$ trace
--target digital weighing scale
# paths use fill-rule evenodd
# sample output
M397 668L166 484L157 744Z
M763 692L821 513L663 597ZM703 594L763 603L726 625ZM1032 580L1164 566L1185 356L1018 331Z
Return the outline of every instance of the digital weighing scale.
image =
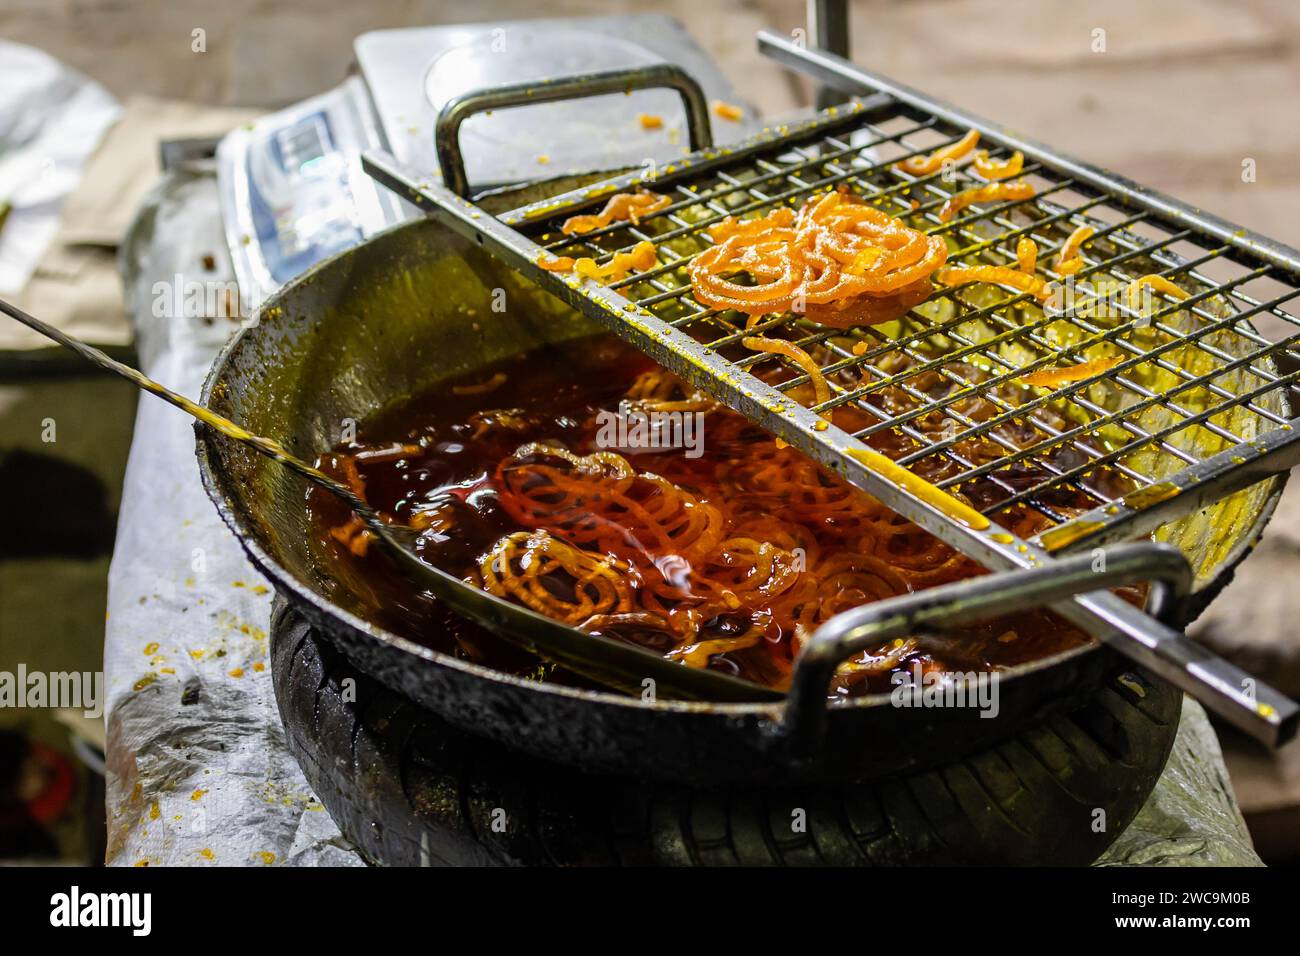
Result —
M678 22L661 14L521 21L373 31L354 40L355 67L341 86L228 133L218 147L218 180L225 231L246 308L254 308L276 289L317 262L420 212L369 178L360 166L360 152L378 146L437 178L433 125L442 106L460 93L498 85L667 61L679 65L698 81L708 99L742 106L741 121L715 121L715 141L721 144L745 138L760 126L754 112ZM472 185L477 190L595 170L608 170L667 161L688 151L681 101L669 90L641 90L574 101L526 106L473 117L462 126L461 142ZM638 120L641 113L663 118L660 128L646 130Z

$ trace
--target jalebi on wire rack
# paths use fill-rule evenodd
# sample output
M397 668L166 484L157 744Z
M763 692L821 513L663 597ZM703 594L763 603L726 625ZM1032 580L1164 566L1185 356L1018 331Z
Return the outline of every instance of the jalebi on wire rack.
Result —
M835 191L809 198L798 211L783 206L758 219L725 218L707 230L715 245L697 255L688 267L694 296L701 304L720 309L732 309L754 316L793 310L816 322L841 329L897 319L932 293L929 277L945 262L948 250L943 237L928 235L847 192ZM753 284L737 280L746 275Z

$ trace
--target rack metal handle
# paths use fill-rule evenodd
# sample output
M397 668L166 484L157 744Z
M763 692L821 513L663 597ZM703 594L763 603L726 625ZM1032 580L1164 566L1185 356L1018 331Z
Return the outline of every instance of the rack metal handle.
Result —
M1147 666L1237 724L1250 724L1278 716L1277 706L1289 707L1288 732L1295 732L1296 705L1267 687L1256 688L1254 679L1169 627L1180 620L1193 583L1193 573L1183 554L1171 546L1150 542L1119 545L1105 550L1105 567L1098 568L1092 554L1058 559L1042 567L997 573L863 606L839 614L820 627L803 648L797 660L780 728L795 752L811 755L819 750L829 716L825 693L839 663L852 655L879 647L886 641L954 621L984 619L1012 611L1049 605L1083 593L1145 581L1152 584L1147 610L1152 616L1145 640L1120 630L1106 640L1117 650ZM1225 695L1222 690L1236 686L1241 695Z
M443 183L460 197L468 197L470 190L459 140L460 127L470 116L491 110L654 88L675 89L684 105L691 151L709 148L713 141L704 94L698 83L680 67L666 62L647 66L552 78L540 81L509 84L467 92L448 101L441 110L435 126L435 146Z

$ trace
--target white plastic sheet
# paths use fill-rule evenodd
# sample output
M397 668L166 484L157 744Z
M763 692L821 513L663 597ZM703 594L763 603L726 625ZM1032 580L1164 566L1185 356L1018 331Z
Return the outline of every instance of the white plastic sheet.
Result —
M272 690L267 635L271 595L217 515L200 484L190 418L162 402L142 396L125 479L117 541L110 573L106 637L108 860L111 865L360 865L311 791L287 749ZM156 215L142 214L126 249L128 292L144 371L177 391L195 398L218 348L236 326L230 320L155 316L158 282L230 279L219 226L214 177L200 174L172 174L155 195ZM215 271L204 267L206 256L218 261Z
M120 112L119 103L102 87L39 50L0 39L0 205L12 207L0 232L0 295L20 292L58 229L62 204L80 180L82 168Z

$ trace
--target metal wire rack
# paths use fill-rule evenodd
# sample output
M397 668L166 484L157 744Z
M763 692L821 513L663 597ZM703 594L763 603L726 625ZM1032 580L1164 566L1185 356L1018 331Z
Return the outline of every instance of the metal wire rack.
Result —
M1007 521L1020 506L1038 511L1056 527L1055 542L1073 541L1123 523L1117 502L1139 503L1187 487L1195 469L1220 452L1248 452L1269 431L1290 429L1286 391L1300 371L1280 372L1277 358L1294 368L1297 329L1277 343L1265 338L1246 321L1265 314L1296 325L1284 308L1300 291L1278 267L1234 254L1233 248L1125 205L1040 163L1027 163L1022 175L1037 187L1034 199L974 205L948 223L938 212L950 196L984 182L963 165L917 178L899 170L898 161L955 142L965 131L895 103L853 113L848 123L830 115L815 127L719 168L692 175L668 171L652 185L673 204L639 223L617 222L585 235L565 236L557 228L564 213L528 223L525 234L551 255L607 260L647 239L659 250L659 266L610 285L632 304L717 353L723 376L783 363L789 371L773 386L786 397L809 383L809 376L789 357L747 353L739 344L748 335L787 338L816 357L834 396L810 411L855 406L870 422L849 433L856 441L886 445L897 463L973 500L992 518ZM1030 295L983 284L938 289L917 315L897 323L840 333L784 312L747 325L743 315L701 306L692 296L685 265L711 243L706 228L728 216L757 216L829 189L846 189L950 243L950 263L1016 265L1016 241L1028 237L1038 244L1041 275L1063 282L1061 307L1038 308ZM1024 375L1052 365L1085 362L1103 355L1119 362L1107 370L1050 390L1016 386ZM1056 274L1051 263L1071 232L1082 225L1096 230L1080 249L1085 266L1075 277ZM1134 304L1125 293L1131 283L1150 273L1172 280L1190 295L1183 302L1161 293ZM1076 538L1058 527L1097 507L1102 513L1070 527Z
M1030 567L1057 551L1135 535L1295 464L1300 448L1288 396L1300 373L1300 321L1286 310L1300 294L1300 254L866 73L852 72L852 81L869 96L727 149L703 148L672 164L635 171L497 216L382 154L366 154L367 171L509 261L539 284L612 328L676 372L962 551L991 567ZM949 264L1016 265L1018 240L1029 237L1038 245L1038 274L1063 286L1046 304L985 282L943 287L900 321L841 332L788 313L748 317L706 307L693 297L686 265L711 243L707 228L727 217L758 216L835 188L847 191L949 243ZM948 198L984 181L965 164L914 178L896 164L953 142L973 126L995 159L1024 152L1023 177L1035 186L1033 199L973 204L950 221L939 215ZM639 184L671 199L671 205L635 223L619 221L580 236L561 233L562 220ZM645 240L655 244L657 265L606 286L539 267L548 256L590 257L601 263ZM1079 596L1062 614L1093 631L1144 632L1154 670L1167 671L1145 624L1111 594ZM747 335L788 339L813 356L832 393L828 400L811 402L808 374L793 360L743 347ZM1107 359L1107 370L1052 389L1032 388L1020 380L1037 369ZM981 512L971 519L893 471L873 466L869 448ZM1080 249L1084 268L1069 278L1055 271L1055 256L1080 225L1095 230ZM1182 300L1158 292L1130 301L1133 281L1152 274L1167 278L1187 294ZM1276 718L1275 704L1246 700L1224 672L1219 692L1267 722ZM822 413L850 409L830 425Z

